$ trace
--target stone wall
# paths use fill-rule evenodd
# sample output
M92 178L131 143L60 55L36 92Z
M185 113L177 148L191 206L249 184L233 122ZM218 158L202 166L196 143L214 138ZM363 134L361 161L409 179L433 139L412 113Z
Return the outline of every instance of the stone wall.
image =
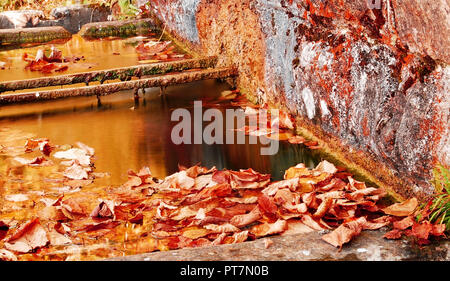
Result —
M316 137L326 142L329 148L374 176L376 181L405 197L417 196L423 199L433 194L432 170L439 163L448 167L450 163L449 109L450 59L450 6L447 0L231 0L151 0L150 4L154 13L176 37L203 54L221 55L220 64L235 64L240 71L239 88L260 103L268 103L289 110L297 119L298 124Z

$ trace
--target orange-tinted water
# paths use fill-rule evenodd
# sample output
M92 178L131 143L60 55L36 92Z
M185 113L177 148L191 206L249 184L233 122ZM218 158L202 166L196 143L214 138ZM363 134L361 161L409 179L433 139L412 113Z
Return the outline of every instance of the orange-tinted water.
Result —
M60 43L41 45L32 47L0 51L0 61L6 62L6 67L0 70L0 81L9 81L36 78L44 76L67 74L82 72L132 66L139 64L139 58L135 48L137 43L144 39L137 37L122 39L86 40L78 35L73 35L71 40L64 43ZM63 57L85 57L78 62L69 64L68 71L46 74L36 71L31 71L25 68L27 62L22 59L24 52L34 57L39 49L47 48L53 46L62 51ZM176 51L180 54L180 49Z
M204 144L178 145L173 144L170 139L171 129L177 122L170 121L171 111L177 108L187 108L191 110L193 101L206 97L219 96L222 91L228 89L227 85L213 81L205 81L180 86L168 87L165 101L159 97L159 89L148 89L144 100L136 107L131 92L122 92L102 99L102 106L98 108L96 98L77 98L37 104L4 107L0 115L0 127L10 127L34 134L39 137L46 137L56 144L71 144L80 141L96 149L96 164L97 170L111 173L110 184L122 184L127 178L126 173L128 169L138 170L143 166L149 166L155 177L162 178L177 171L179 165L190 166L198 163L210 167L237 169L250 167L258 171L271 174L277 179L281 178L286 169L301 162L313 167L320 159L301 145L291 145L286 142L280 142L279 152L272 156L260 156L260 144L220 144L208 145Z

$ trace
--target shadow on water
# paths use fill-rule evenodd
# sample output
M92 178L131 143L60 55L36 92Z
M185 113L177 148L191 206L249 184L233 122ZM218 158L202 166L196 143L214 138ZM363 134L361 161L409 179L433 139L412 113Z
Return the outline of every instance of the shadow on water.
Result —
M175 145L171 140L171 130L178 122L171 122L171 112L178 108L187 108L192 112L193 101L206 97L211 98L218 97L222 91L227 90L229 85L215 81L202 81L168 88L164 97L159 96L159 89L147 89L139 104L135 104L132 91L119 93L101 98L101 105L99 106L95 97L67 99L36 104L4 107L0 109L0 126L13 128L32 133L39 137L45 137L55 144L73 144L79 140L97 150L95 164L98 171L106 171L111 173L108 184L118 185L127 180L127 169L139 170L142 166L149 166L154 176L161 178L178 171L178 165L191 166L199 163L208 167L215 166L220 169L245 169L250 167L262 173L270 173L274 179L282 179L285 169L302 162L311 168L321 160L319 155L311 151L302 145L294 145L281 141L278 153L272 156L262 156L260 152L261 144L223 144L187 144Z

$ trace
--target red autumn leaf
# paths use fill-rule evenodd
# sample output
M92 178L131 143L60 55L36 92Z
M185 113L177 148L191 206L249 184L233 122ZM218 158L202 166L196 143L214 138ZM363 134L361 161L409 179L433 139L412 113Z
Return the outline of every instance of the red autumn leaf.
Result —
M223 170L219 171L215 171L212 176L212 180L217 183L230 183L230 172L227 170Z
M327 192L338 191L342 191L345 189L346 185L346 183L340 179L338 178L332 178L331 181L323 186L318 186L318 191L324 192L329 191Z
M51 48L51 52L49 56L44 56L44 60L48 62L62 62L62 52L59 50L53 47Z
M325 198L321 203L314 214L313 215L314 218L321 218L327 213L329 209L332 205L333 203L333 199L331 198Z
M412 214L418 206L418 202L416 198L411 198L411 199L404 201L406 202L398 203L394 204L388 207L383 209L384 213L395 216L408 216Z
M294 129L294 125L291 118L289 114L284 112L285 111L279 111L279 127L281 128L292 129L290 130Z
M261 174L251 169L243 170L238 172L234 171L230 171L230 183L233 189L253 189L265 187L270 180L270 175L266 174Z
M414 223L412 227L412 229L410 235L413 236L417 237L417 238L426 240L429 236L433 229L433 227L429 221L424 221L420 223Z
M200 238L195 240L194 240L187 245L187 247L194 247L192 248L199 247L203 247L211 245L212 242L205 238Z
M305 142L306 141L305 138L304 138L300 136L293 136L288 139L288 142L292 144L301 144Z
M404 230L410 227L415 223L415 218L414 220L413 216L409 216L399 221L394 222L393 225L394 228L400 230Z
M68 65L61 65L54 69L55 72L62 72L68 70Z
M49 242L47 238L47 234L45 230L41 225L38 218L35 218L22 225L8 240L9 241L5 243L5 247L9 250L22 253L26 253L38 248L45 246Z
M308 141L303 143L305 144L305 145L309 147L315 147L319 144L318 143L317 141Z
M35 149L39 149L44 155L49 156L53 148L50 144L48 139L44 138L39 138L41 139L28 139L25 145L26 151L27 152L31 152L35 150Z
M274 215L276 215L278 208L270 197L264 195L260 195L258 199L258 205L260 209L263 213Z
M436 224L432 225L432 231L430 233L431 235L436 236L442 236L446 235L444 233L446 229L446 225L444 224Z
M142 213L140 213L136 214L133 218L132 216L129 220L131 223L138 224L143 224L144 216Z
M400 239L402 236L403 232L401 230L397 229L395 229L391 230L392 231L386 233L383 237L387 239Z
M184 201L185 204L192 204L201 200L202 199L206 198L219 197L223 197L227 196L231 194L232 190L230 185L226 183L221 183L223 184L218 184L210 187L206 187L202 189L199 193L195 194L195 196L188 198L187 197Z
M116 221L108 220L110 221L106 221L98 223L94 223L88 224L77 230L82 231L91 232L101 230L108 230L113 228L120 224L120 222Z
M47 63L49 64L42 65L40 69L38 70L41 71L43 73L50 73L54 70L58 68L58 66L56 66L56 65L52 63Z

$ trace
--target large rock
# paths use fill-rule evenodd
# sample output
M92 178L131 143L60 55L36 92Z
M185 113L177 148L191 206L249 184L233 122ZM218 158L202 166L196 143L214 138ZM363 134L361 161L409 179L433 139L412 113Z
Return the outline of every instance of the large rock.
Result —
M54 18L53 20L41 21L38 26L61 26L63 27L73 34L78 32L84 24L95 22L102 22L107 20L110 13L110 9L103 6L99 7L94 7L82 5L75 5L73 6L61 7L53 9L51 12L51 16Z
M36 26L44 16L44 14L42 11L34 10L22 10L18 11L6 11L0 13L0 29L23 28Z
M435 191L432 184L433 168L439 163L448 167L450 163L449 111L450 103L449 87L450 75L449 60L448 1L410 1L386 0L370 9L367 0L254 0L156 0L150 2L153 11L172 33L201 53L220 56L220 64L236 64L240 70L239 85L242 91L261 103L269 103L285 108L297 117L298 123L310 133L326 141L336 153L370 173L377 182L406 197L417 196L423 199L432 195Z

